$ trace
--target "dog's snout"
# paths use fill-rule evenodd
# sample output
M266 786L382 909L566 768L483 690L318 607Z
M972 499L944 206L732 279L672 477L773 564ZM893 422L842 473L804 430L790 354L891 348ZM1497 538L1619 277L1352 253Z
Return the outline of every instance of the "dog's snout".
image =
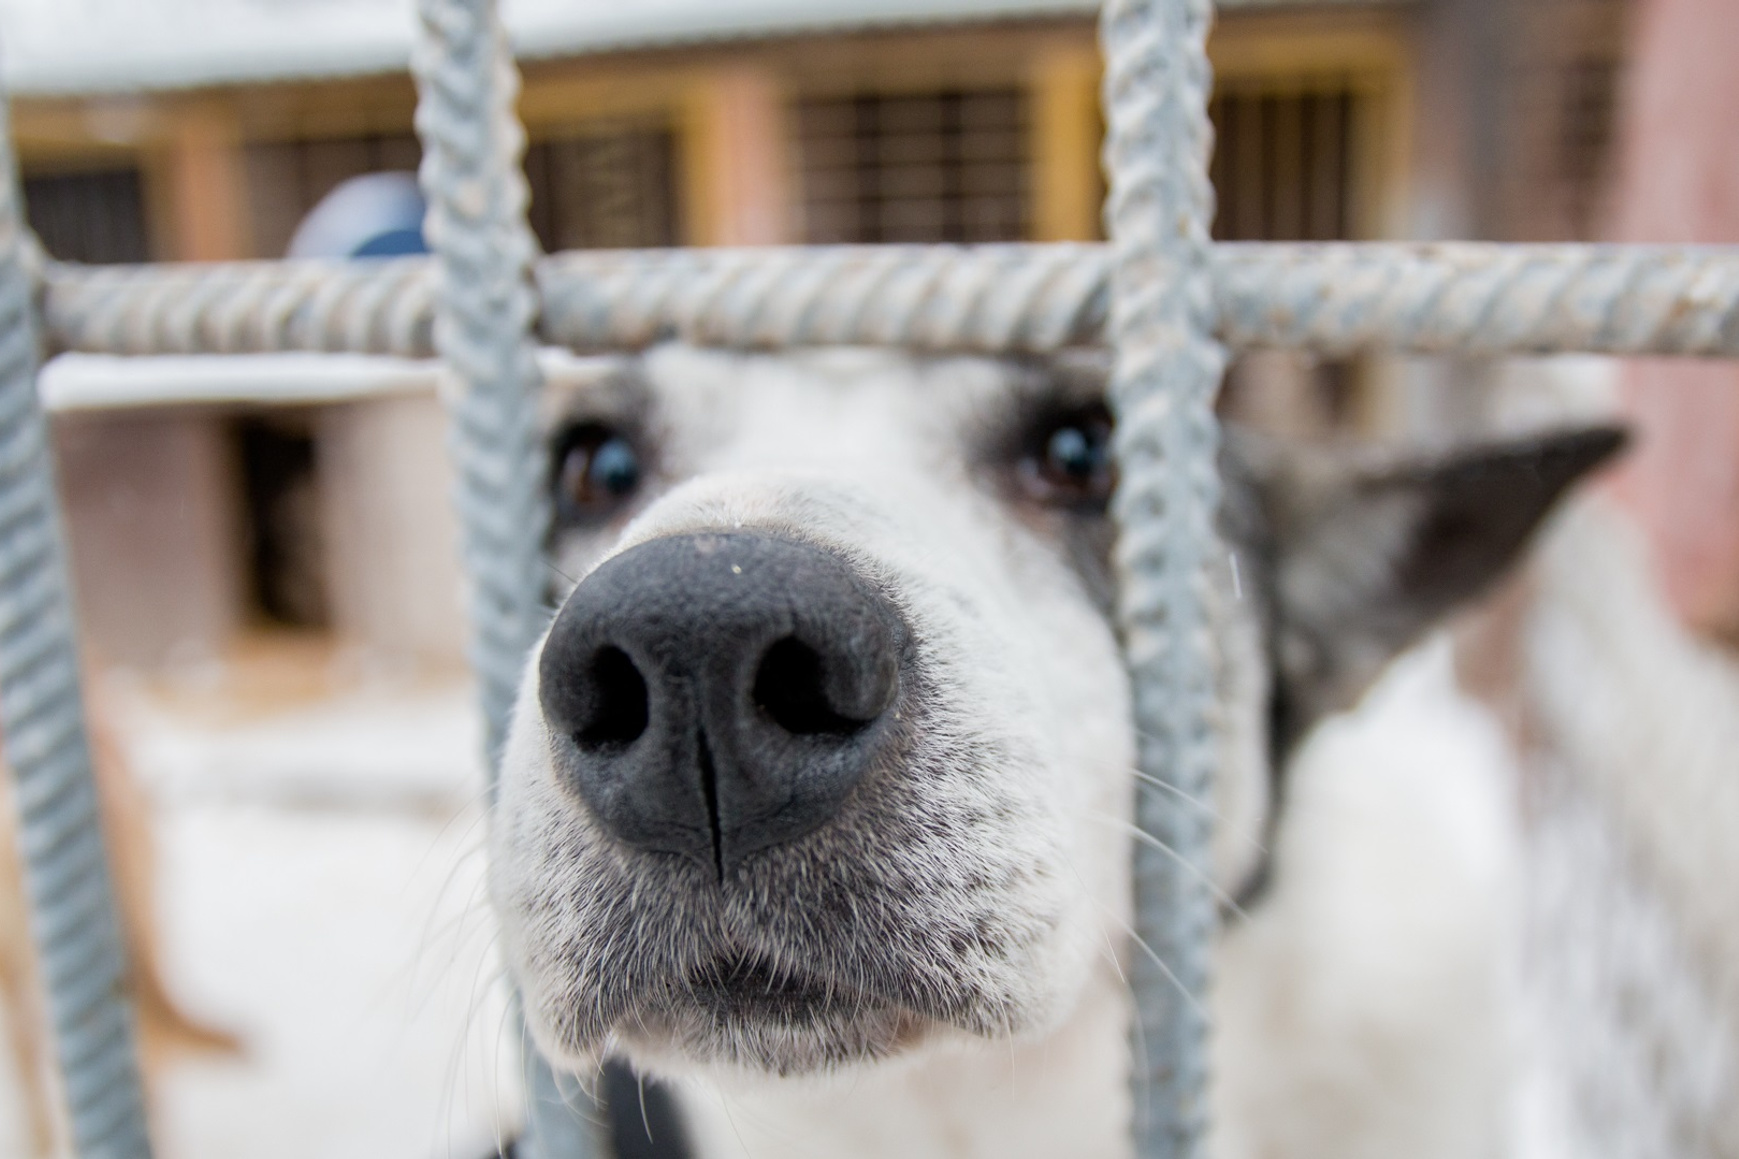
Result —
M687 855L725 878L749 855L810 833L834 816L855 786L896 741L897 704L909 634L891 603L834 553L756 533L676 535L647 542L610 559L576 587L554 622L539 661L540 695L560 774L610 833L632 847Z

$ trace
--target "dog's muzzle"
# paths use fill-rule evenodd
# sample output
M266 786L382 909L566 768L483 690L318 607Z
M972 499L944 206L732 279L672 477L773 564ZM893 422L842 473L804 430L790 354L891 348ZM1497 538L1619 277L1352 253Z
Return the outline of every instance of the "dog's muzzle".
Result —
M834 817L857 784L897 740L901 677L911 635L890 602L836 555L816 547L755 533L680 535L648 541L607 561L575 588L553 623L539 662L540 696L559 774L612 836L634 848L689 857L725 881L749 856L814 832Z

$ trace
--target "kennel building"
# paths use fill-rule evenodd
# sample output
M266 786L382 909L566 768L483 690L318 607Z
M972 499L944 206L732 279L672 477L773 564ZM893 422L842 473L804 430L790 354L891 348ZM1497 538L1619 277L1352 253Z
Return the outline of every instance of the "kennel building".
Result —
M580 23L516 26L530 225L542 251L684 245L1045 242L1101 240L1101 68L1090 5L1071 1L1038 5L937 2L897 19L876 5L817 8L808 24L772 14L718 34L701 13L642 19L609 36ZM432 377L411 367L312 371L233 364L228 394L207 379L197 393L172 379L188 369L71 362L49 370L70 546L87 640L110 662L148 668L283 640L334 639L388 656L456 665L463 654L454 523L443 511L392 500L447 486ZM1534 0L1520 30L1451 3L1241 3L1222 5L1210 38L1216 241L1355 241L1397 237L1586 240L1607 169L1623 0ZM413 173L422 157L402 47L381 41L366 15L281 29L242 5L166 6L152 19L117 13L116 48L94 69L87 44L16 4L13 18L33 51L13 70L14 124L28 220L50 258L84 264L281 259L308 213L339 185L371 173ZM1444 431L1471 424L1468 387L1434 382L1377 356L1329 357L1281 351L1235 358L1223 405L1286 433ZM1495 77L1455 45L1496 40L1506 48ZM206 52L175 30L199 19L235 51ZM1484 119L1463 126L1437 114L1443 108L1484 109ZM95 561L127 559L125 583Z
M1117 345L1124 621L1144 738L1141 763L1198 794L1209 775L1207 657L1200 652L1199 564L1212 547L1214 398L1228 349L1301 346L1339 357L1368 350L1739 354L1739 264L1729 251L1632 247L1213 243L1206 4L1112 4L1103 19L1111 242L1023 245L965 233L1018 219L1005 193L981 219L948 209L914 214L942 245L587 252L536 259L505 38L490 4L425 0L418 56L422 172L434 258L355 264L224 262L207 266L94 268L36 258L9 180L3 238L6 363L0 538L0 705L18 785L33 899L77 1144L82 1155L147 1155L111 912L93 816L54 490L34 382L39 336L50 348L119 355L318 351L444 357L457 384L452 410L461 517L474 592L472 649L495 738L540 613L543 473L534 448L535 340L585 350L633 347L675 333L698 342L753 346L870 342L936 349L1039 351L1106 340ZM1214 903L1197 877L1143 846L1135 864L1140 930L1172 970L1138 959L1134 980L1154 1069L1137 1077L1152 1115L1142 1124L1141 1155L1195 1154L1201 1135L1204 1027L1198 1007L1175 994L1204 987ZM860 177L855 161L815 179L840 192L815 201L815 219L879 242L905 217L848 187ZM535 1101L532 1139L540 1155L586 1154L591 1142L558 1097ZM1205 822L1144 802L1141 824L1190 861L1204 858ZM853 148L880 133L885 105L818 101L806 132L850 120ZM952 98L932 104L931 119L1009 118L1007 107ZM1328 198L1295 216L1348 229ZM1332 126L1337 102L1312 98L1311 114ZM1242 124L1238 107L1221 103L1222 121Z

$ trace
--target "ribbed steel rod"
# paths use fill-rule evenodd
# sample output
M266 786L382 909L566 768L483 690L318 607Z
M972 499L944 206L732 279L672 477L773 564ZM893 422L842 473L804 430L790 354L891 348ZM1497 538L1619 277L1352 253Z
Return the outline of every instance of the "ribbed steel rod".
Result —
M492 0L419 0L422 32L414 65L420 97L415 121L424 146L420 179L428 204L425 231L434 254L434 340L453 388L448 394L451 450L458 477L455 497L462 526L473 635L471 656L483 699L489 774L493 785L500 747L530 650L547 624L543 551L550 516L537 399L542 384L531 335L538 304L529 279L535 244L523 217L528 193L519 166L524 137L511 113L518 76L507 53ZM336 307L344 318L356 316L357 302Z
M1105 58L1107 209L1114 258L1109 333L1116 351L1110 389L1120 481L1111 507L1117 522L1118 610L1132 685L1138 766L1147 779L1176 786L1183 800L1212 799L1218 758L1215 728L1214 644L1208 629L1206 563L1215 553L1219 491L1215 402L1227 355L1213 335L1216 305L1209 261L1213 193L1207 170L1212 134L1207 115L1210 74L1204 46L1213 10L1210 0L1110 0L1101 19L1100 42ZM1135 937L1126 968L1135 1005L1131 1079L1135 1152L1139 1159L1196 1159L1204 1153L1207 1095L1207 1006L1217 909L1210 888L1211 818L1168 797L1133 792L1136 823L1146 839L1132 844L1132 894Z
M1230 243L1209 250L1218 335L1230 348L1297 347L1338 354L1377 348L1405 352L1674 354L1739 357L1739 247L1356 243L1282 244ZM1112 260L1108 247L1085 244L1011 244L976 247L813 247L584 252L551 256L535 265L544 342L581 349L636 348L669 336L722 345L896 344L931 350L1039 352L1104 341ZM118 267L50 266L44 304L49 339L55 348L114 354L240 353L303 350L427 356L433 352L434 283L426 259L341 263L280 262Z
M75 1152L83 1159L143 1159L150 1156L123 955L84 722L79 663L59 509L45 419L36 392L38 333L7 107L0 99L0 726L14 777L33 933L47 995ZM8 1017L28 1017L28 1011L13 1009Z
M547 624L545 542L550 517L546 460L539 425L540 376L532 333L539 304L529 274L537 246L525 218L529 192L520 166L525 138L513 109L520 82L494 0L419 0L420 33L413 64L419 95L415 122L424 148L419 179L429 206L424 229L435 256L432 272L404 262L385 266L378 282L310 279L309 317L323 319L317 328L348 342L362 335L394 344L425 340L424 313L434 307L433 339L453 388L449 393L450 445L458 479L454 498L462 527L473 636L471 657L482 700L491 796L496 782L501 747L529 654ZM519 1151L528 1159L590 1159L601 1151L589 1118L594 1106L582 1091L566 1092L534 1050L526 1058L527 1126ZM265 289L278 323L292 295ZM409 283L415 283L416 307L407 311Z

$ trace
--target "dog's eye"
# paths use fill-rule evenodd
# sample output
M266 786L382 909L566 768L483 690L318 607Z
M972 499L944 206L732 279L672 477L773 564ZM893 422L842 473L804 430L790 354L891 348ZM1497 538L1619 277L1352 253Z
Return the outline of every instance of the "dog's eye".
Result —
M1102 505L1108 500L1116 479L1111 450L1112 419L1102 406L1067 414L1042 426L1021 465L1022 480L1029 494L1043 502L1075 506Z
M571 428L558 440L555 457L555 496L559 517L567 520L586 519L606 515L635 491L641 481L642 469L639 455L627 438L609 427L593 422Z

